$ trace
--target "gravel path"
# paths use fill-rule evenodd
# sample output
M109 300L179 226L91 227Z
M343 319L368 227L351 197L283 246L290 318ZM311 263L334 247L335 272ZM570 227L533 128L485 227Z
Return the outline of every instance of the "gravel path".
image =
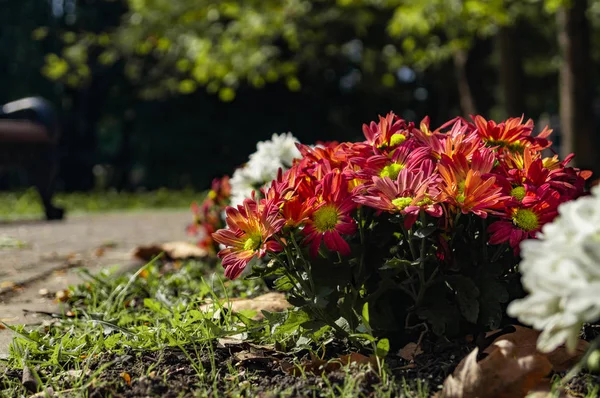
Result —
M140 266L140 262L134 259L131 254L137 246L183 240L189 240L185 233L185 227L192 219L191 212L184 210L162 211L123 213L113 213L79 216L73 216L64 221L54 222L9 222L0 224L0 319L8 324L41 322L37 316L25 314L23 310L38 311L60 311L59 306L53 300L40 296L40 290L59 291L80 280L74 268L83 266L95 273L107 267L117 266L124 270ZM8 330L0 330L0 357L6 355L12 335Z

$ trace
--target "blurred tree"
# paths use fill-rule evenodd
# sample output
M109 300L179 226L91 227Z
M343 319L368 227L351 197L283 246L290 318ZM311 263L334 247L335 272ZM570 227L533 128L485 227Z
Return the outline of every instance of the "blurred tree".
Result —
M239 87L245 85L261 88L266 84L282 79L291 91L300 90L303 79L333 68L340 74L351 65L359 71L363 85L367 82L375 88L395 85L400 68L410 67L419 72L452 59L455 71L456 88L460 95L460 105L465 115L477 113L477 103L472 87L474 77L469 74L468 68L474 44L489 37L497 36L499 59L499 78L502 90L499 99L504 105L504 114L515 115L523 113L523 94L521 90L521 58L515 48L517 31L511 26L523 18L535 24L545 24L539 17L542 1L479 0L231 0L216 2L205 0L191 2L187 0L126 0L128 11L124 14L118 27L98 34L83 33L60 54L53 55L45 73L54 78L63 78L70 84L84 83L87 78L78 72L87 56L86 47L97 46L104 48L97 59L108 66L123 59L126 76L139 88L143 98L158 98L171 94L188 94L202 86L225 102L233 100Z
M301 88L302 75L314 75L328 69L347 69L350 62L359 70L362 78L377 87L395 85L397 71L408 66L420 71L450 59L454 61L457 85L464 114L475 113L476 109L466 68L470 50L475 40L492 35L510 20L504 0L473 1L453 0L359 0L319 1L297 0L230 0L221 2L176 0L127 0L129 8L116 29L95 35L85 32L59 55L54 55L46 71L48 76L66 79L67 83L78 84L86 79L78 70L87 57L86 48L93 44L105 48L99 56L99 61L109 65L123 58L126 75L139 87L144 98L158 98L166 94L189 93L204 85L209 93L217 93L222 101L232 101L237 89L244 84L259 88L270 82L283 80L290 90L297 91Z
M591 169L596 173L600 172L600 159L598 155L598 135L596 131L593 102L594 98L593 94L594 88L590 82L592 61L591 56L589 22L586 15L588 4L588 0L575 0L571 7L563 5L557 8L556 14L558 40L561 52L561 63L559 84L560 90L560 108L562 139L561 154L565 156L574 152L577 156L575 161L579 167Z
M556 77L560 64L563 69L561 80L563 132L578 131L577 138L564 138L565 148L577 148L576 141L590 149L594 133L593 127L577 125L592 116L588 111L577 112L578 116L565 116L566 109L582 110L592 103L572 87L583 87L580 82L589 82L585 74L569 73L573 80L572 86L566 79L565 65L575 65L587 49L576 45L590 38L585 26L587 2L559 0L232 0L216 2L208 0L123 0L124 9L117 23L99 24L96 30L82 24L76 29L66 30L63 50L49 55L44 72L47 76L73 87L81 87L94 81L94 68L122 68L131 88L145 99L159 99L174 95L189 94L202 87L225 102L232 101L244 87L263 88L267 83L281 82L292 92L298 91L309 82L314 83L331 74L344 87L359 87L362 93L375 94L404 81L414 81L415 71L421 76L447 76L448 65L454 69L454 78L441 84L437 79L425 83L435 96L443 96L453 80L463 114L486 113L493 108L484 101L495 97L502 105L501 116L518 116L533 105L541 111L553 104L540 99L540 93L555 89L556 83L538 85L533 93L527 94L524 88L533 86L524 79L535 73L547 82ZM563 44L562 58L558 57L557 43L540 45L540 39L558 35L571 39L579 55L570 61ZM580 164L593 165L591 157L582 152ZM495 44L494 62L487 49L493 40ZM563 11L574 18L561 18ZM563 20L581 21L567 25ZM599 0L590 0L591 9Z

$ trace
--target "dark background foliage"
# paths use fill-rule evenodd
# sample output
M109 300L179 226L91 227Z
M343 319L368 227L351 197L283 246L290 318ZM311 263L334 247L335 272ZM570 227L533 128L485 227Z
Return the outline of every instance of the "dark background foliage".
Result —
M578 154L581 166L598 170L595 140L597 136L593 107L597 84L598 55L594 51L598 2L579 0L570 8L561 1L381 1L295 1L305 14L295 17L284 13L285 24L277 24L282 2L244 0L219 2L175 0L0 0L0 103L38 94L52 101L60 115L62 130L59 188L68 191L107 188L131 190L139 188L206 188L211 178L230 173L254 151L256 141L267 139L274 133L290 131L303 142L361 139L361 125L391 110L417 123L428 114L434 127L455 116L477 112L489 118L526 115L574 138L560 149ZM14 170L2 173L1 187L12 189L27 183L25 174ZM235 67L235 54L247 57L259 52L274 55L246 68ZM186 42L190 37L212 42L212 50L203 56L190 52ZM249 15L256 11L266 19L264 30L254 35ZM193 73L195 67L202 67L203 77ZM242 34L232 28L240 25Z

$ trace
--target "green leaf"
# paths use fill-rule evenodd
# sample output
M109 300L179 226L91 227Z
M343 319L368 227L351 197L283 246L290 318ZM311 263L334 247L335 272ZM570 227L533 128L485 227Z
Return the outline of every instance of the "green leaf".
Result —
M479 315L479 303L477 299L479 296L479 290L474 282L468 277L460 275L452 275L447 277L446 276L446 281L454 292L457 304L461 313L466 320L472 323L476 323Z
M384 265L380 268L378 269L382 270L389 269L402 270L411 265L411 262L407 260L394 257L385 261Z
M291 304L296 307L302 307L304 306L309 302L305 299L300 297L294 296L289 296L287 299L287 301Z
M327 325L324 321L320 320L309 320L309 321L302 323L301 326L303 328L310 332L315 332L321 329L322 327Z
M280 291L285 292L290 290L293 289L294 285L287 275L285 275L275 280L274 283L275 288Z
M366 325L369 325L369 311L368 302L365 302L362 309L362 313L363 323L364 321Z
M269 324L274 325L279 324L284 322L287 316L288 315L284 312L272 312L264 310L261 310L261 312L267 320Z
M356 333L349 335L354 338L367 340L369 343L373 343L374 342L377 340L375 337L370 334L366 333Z
M299 326L308 321L312 318L305 312L301 310L297 310L288 313L286 318L284 322L277 327L277 334L285 334L292 333L297 331Z
M378 341L376 347L376 351L375 353L377 357L381 358L385 358L389 352L390 348L390 344L388 339L387 338L383 338Z
M415 238L423 239L429 236L434 233L437 229L437 227L435 226L429 226L418 229L414 234Z
M167 309L163 307L163 305L159 302L150 298L145 298L144 301L144 306L150 310L155 313L160 314L166 315L170 313Z
M480 308L480 312L478 322L482 325L487 327L490 329L496 329L500 326L504 313L502 303L507 303L509 296L507 289L506 284L498 280L491 275L484 275L480 281L479 285L481 289L481 294L479 298Z
M451 336L459 331L460 313L457 307L441 299L433 301L428 305L416 311L419 318L428 322L431 326L434 333L439 336ZM435 290L445 290L440 287ZM428 288L428 292L432 290Z

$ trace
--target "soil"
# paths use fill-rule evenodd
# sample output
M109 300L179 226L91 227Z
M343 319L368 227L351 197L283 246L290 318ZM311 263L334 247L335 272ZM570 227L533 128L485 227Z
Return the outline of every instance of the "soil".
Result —
M285 391L285 396L294 397L316 396L327 384L341 387L348 376L344 371L334 370L326 374L327 383L322 376L307 372L302 377L294 375L282 365L291 363L295 360L310 360L307 352L292 356L268 350L262 352L245 343L237 345L213 347L216 378L204 384L200 381L196 369L201 366L206 374L212 374L211 355L206 349L192 362L186 353L195 353L193 346L182 349L171 348L149 353L131 353L117 356L106 355L99 357L90 372L107 365L87 391L90 398L111 396L130 397L188 397L212 395L230 396L232 387L239 393L241 386L248 386L252 396L274 397ZM417 356L415 362L411 363L395 355L389 355L386 361L393 375L399 380L403 377L415 381L419 378L432 392L436 391L448 374L452 372L458 363L473 347L449 343L435 347L430 353ZM360 396L374 396L376 388L381 381L374 368L351 366L351 377L359 382ZM334 358L352 352L345 344L338 343L327 351ZM22 379L22 372L10 370L7 377ZM232 384L232 379L237 374L238 379ZM401 396L400 391L395 391L394 395ZM62 388L69 389L67 382ZM125 372L131 379L127 382Z
M326 373L327 382L321 375L308 372L303 376L294 375L292 371L283 371L295 360L311 360L307 352L301 352L294 356L280 353L244 343L227 346L217 345L212 348L214 357L212 362L210 350L205 350L196 357L194 347L170 348L154 352L138 353L132 352L121 355L105 355L98 357L90 372L106 367L86 390L90 398L113 396L126 397L191 397L211 395L229 396L233 393L241 393L246 396L275 397L284 392L285 396L294 397L318 396L327 385L342 386L348 376L345 371L335 370ZM420 379L434 392L470 348L454 344L438 347L436 351L418 356L414 364L391 354L386 362L398 380L403 376L410 380ZM351 377L359 382L360 396L375 396L375 390L381 381L375 369L366 366L350 366ZM333 359L352 351L345 345L339 343L327 349ZM204 384L199 378L197 370L200 366L208 376L213 369L211 363L215 364L216 377L213 382L211 375ZM5 376L21 380L23 372L11 370ZM65 380L63 391L70 389L69 383ZM243 394L243 386L248 386L247 394ZM401 396L400 390L393 395Z
M231 345L215 344L211 349L196 353L195 347L169 348L154 352L131 352L120 355L100 355L90 369L90 374L99 373L88 387L85 395L91 398L110 397L180 397L217 396L298 397L317 396L326 388L331 391L330 386L344 386L344 380L350 377L358 383L360 396L369 397L378 396L381 381L376 370L367 366L350 366L350 375L340 370L328 371L324 377L307 371L303 376L294 375L286 365L298 360L311 361L308 352L302 352L292 355L248 343L240 343ZM388 355L386 362L394 378L420 382L428 387L431 394L438 390L447 376L452 373L456 366L475 346L462 342L443 342L426 347L426 352L417 356L412 363L396 355ZM577 396L586 396L590 384L600 385L600 375L582 374L568 384L569 392ZM332 359L351 352L348 346L340 342L336 342L327 350ZM5 376L21 380L23 375L21 371L9 370ZM402 396L402 383L394 383L396 390L388 391L393 396ZM70 395L63 393L70 388L70 383L65 378L60 397ZM82 390L76 389L72 396L81 396ZM208 375L204 381L199 378L198 373Z

